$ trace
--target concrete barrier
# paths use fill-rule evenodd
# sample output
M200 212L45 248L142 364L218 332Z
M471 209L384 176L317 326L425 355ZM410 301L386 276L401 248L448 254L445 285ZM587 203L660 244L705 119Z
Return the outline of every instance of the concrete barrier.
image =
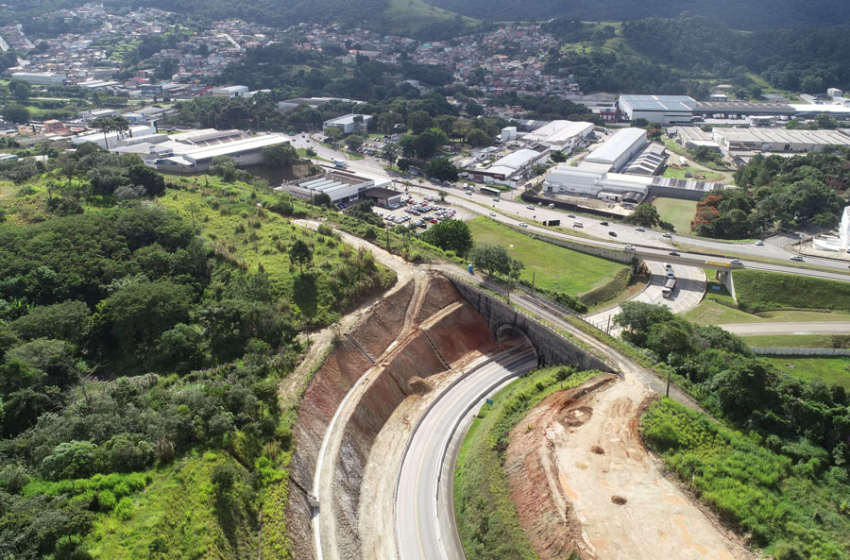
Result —
M508 327L516 329L528 337L537 353L540 364L549 366L562 365L573 365L580 370L598 370L609 373L617 373L612 367L539 321L510 306L480 289L451 275L445 275L458 291L482 316L491 331L497 336Z

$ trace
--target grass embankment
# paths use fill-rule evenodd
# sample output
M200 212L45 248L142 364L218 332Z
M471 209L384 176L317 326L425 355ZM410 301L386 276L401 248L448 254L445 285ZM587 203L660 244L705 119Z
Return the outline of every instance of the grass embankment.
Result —
M476 245L488 244L501 246L507 248L512 257L524 263L521 279L531 283L533 276L536 287L562 292L572 297L604 286L629 267L617 262L581 253L540 240L518 232L487 218L479 217L468 222ZM611 294L608 298L618 296L618 292Z
M698 306L683 316L687 319L701 325L761 322L805 322L850 321L850 283L786 274L744 270L733 272L737 302L722 288L718 291L713 289L714 283L710 283L705 300Z
M674 227L676 232L685 235L689 235L691 230L690 225L695 216L696 202L692 201L667 198L657 198L653 202L663 221L671 223Z
M839 385L850 391L850 357L804 357L791 356L787 357L765 357L765 359L780 371L796 378L808 381L817 379L827 384Z
M850 312L850 283L822 279L813 277L756 271L744 270L734 272L735 289L740 309L786 308L815 309Z
M850 336L833 335L825 334L805 334L803 335L775 335L753 336L740 336L750 347L761 347L765 348L782 347L811 348L826 348L847 347L845 342L839 339L850 338Z
M727 178L722 174L717 172L704 170L699 168L681 167L680 168L668 167L664 172L663 177L668 178L672 178L684 180L692 179L697 181L716 182L722 182Z
M836 467L819 477L813 475L819 466L802 462L794 465L790 458L776 453L744 434L724 427L702 414L690 410L668 399L663 399L650 407L643 417L641 431L648 446L663 458L666 466L686 485L692 488L700 498L740 532L750 535L756 544L775 557L784 559L811 558L835 560L850 558L850 521L848 497L850 492L845 468Z
M536 371L513 382L493 397L494 404L483 406L465 438L459 453L455 478L455 507L458 530L468 560L499 559L533 560L537 558L520 524L510 493L508 478L502 467L504 462L503 452L507 448L509 433L531 409L552 393L577 386L599 373L594 371L575 373L562 383L557 381L558 366Z
M389 0L388 6L381 15L375 18L381 22L380 28L382 33L398 35L411 35L427 27L437 26L442 23L454 22L459 16L453 12L433 6L421 0ZM478 24L478 21L465 16L461 16L462 21L468 25ZM378 27L377 23L372 27Z

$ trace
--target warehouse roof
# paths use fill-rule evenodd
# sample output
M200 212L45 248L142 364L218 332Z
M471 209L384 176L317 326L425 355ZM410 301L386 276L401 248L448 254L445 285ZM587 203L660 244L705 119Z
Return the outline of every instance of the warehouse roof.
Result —
M796 130L761 128L717 128L714 133L730 142L760 143L810 144L825 145L850 146L850 138L835 130Z
M724 102L697 102L694 112L698 114L731 113L754 115L794 115L796 111L793 106L779 103L761 103L737 101L728 101Z
M627 128L619 131L601 146L589 154L585 159L585 161L596 163L608 163L612 164L634 145L638 140L646 138L646 131L638 128Z
M634 111L678 111L691 112L698 102L687 96L663 95L620 95L620 101L627 103Z

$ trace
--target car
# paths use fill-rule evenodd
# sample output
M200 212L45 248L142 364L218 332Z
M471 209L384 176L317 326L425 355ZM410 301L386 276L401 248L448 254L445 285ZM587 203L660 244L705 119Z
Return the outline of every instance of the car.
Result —
M674 252L669 252L670 257L671 256L679 257L681 256L678 252L672 251Z
M571 218L575 218L577 217L573 214L568 214L567 217Z
M743 264L741 260L736 258L734 259L732 259L731 262L732 265L736 265L743 266Z
M521 227L523 227L527 228L528 226L528 224L524 222L520 222L518 225Z
M635 230L635 231L640 232L645 232L645 228L641 227L637 227Z
M803 262L804 260L804 258L800 255L794 255L790 257L790 260L799 262Z
M583 223L579 221L575 221L573 225L574 228L583 228Z
M438 220L436 218L432 218L428 220L430 221L430 223L434 224L438 223Z
M613 231L609 231L608 234L608 235L613 237L617 237L617 233Z
M427 228L427 223L425 221L421 221L423 222L419 224L419 227L423 228Z
M663 238L672 239L672 237L673 237L671 233L664 233L662 236Z
M755 242L756 247L757 246L764 246L764 242L761 240L759 240Z
M603 226L608 226L609 224L609 222L607 221L604 221L600 222L600 225Z
M527 208L525 209L534 210L534 206L533 205L529 205L525 207Z
M633 252L636 250L634 246L632 245L626 245L624 248L625 251Z
M496 213L495 212L491 212L490 211L489 216L494 217L496 217Z
M675 279L676 277L674 272L672 271L668 271L667 276L668 279Z
M473 192L471 191L469 191L466 193L468 196L472 196L473 194Z
M664 263L664 268L668 270L671 269L672 269L672 264L668 263Z
M554 209L555 207L556 206L552 203L551 203L547 205L549 209Z

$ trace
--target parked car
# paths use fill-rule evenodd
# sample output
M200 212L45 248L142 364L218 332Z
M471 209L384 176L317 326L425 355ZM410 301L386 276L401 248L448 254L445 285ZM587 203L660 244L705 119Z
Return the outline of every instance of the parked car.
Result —
M600 225L604 226L608 226L609 224L609 222L607 221L604 221L600 222Z
M554 209L555 207L556 206L552 203L551 202L548 206L549 209Z
M764 246L764 242L761 240L759 240L755 242L756 247L757 246Z
M613 237L617 237L617 233L613 231L609 231L608 234L608 235Z
M573 214L568 214L567 216L570 218L575 218L577 217Z
M636 230L638 232L645 232L645 228L641 227L637 227Z
M490 212L489 215L491 217L496 217L496 213L494 212Z

